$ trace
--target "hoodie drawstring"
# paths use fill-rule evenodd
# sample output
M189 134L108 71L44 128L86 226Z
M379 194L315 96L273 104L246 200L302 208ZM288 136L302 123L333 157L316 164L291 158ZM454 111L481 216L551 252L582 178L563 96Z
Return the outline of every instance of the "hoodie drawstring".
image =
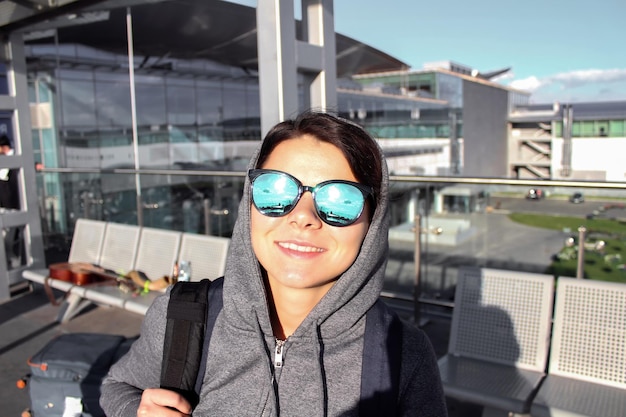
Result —
M316 343L314 343L317 357L318 357L319 369L320 385L322 393L321 397L323 402L322 406L323 412L323 416L326 417L328 414L328 392L327 387L325 370L324 363L324 348L323 341L321 335L321 324L318 320L316 327Z

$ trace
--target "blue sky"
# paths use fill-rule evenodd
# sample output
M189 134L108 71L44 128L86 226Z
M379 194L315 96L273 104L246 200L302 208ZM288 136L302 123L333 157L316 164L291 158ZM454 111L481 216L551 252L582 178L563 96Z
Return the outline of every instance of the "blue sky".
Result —
M486 0L463 1L459 0L436 1L408 0L335 0L335 28L337 32L379 49L409 64L413 70L420 70L426 62L450 60L486 72L511 66L511 71L496 81L531 92L531 102L542 103L557 101L566 102L626 100L626 0L598 0L594 2L579 0L560 1L528 0L522 2ZM256 6L256 0L237 0L234 2ZM300 2L296 1L297 11Z

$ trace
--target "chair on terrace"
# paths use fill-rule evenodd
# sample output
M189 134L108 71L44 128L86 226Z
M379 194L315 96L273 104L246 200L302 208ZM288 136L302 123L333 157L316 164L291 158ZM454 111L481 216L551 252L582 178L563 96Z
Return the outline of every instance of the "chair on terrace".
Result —
M76 222L69 254L68 258L68 262L83 262L93 264L97 264L101 254L107 223L102 221L79 218Z
M114 223L109 223L106 230L99 265L105 268L119 272L126 273L133 269L135 261L141 228L140 226Z
M554 289L554 277L547 275L480 268L460 268L458 277L448 353L438 361L445 394L459 400L484 405L483 415L527 414L530 409L531 401L545 375L548 353Z
M136 260L133 269L140 271L146 274L149 279L153 281L157 280L165 276L171 277L175 265L177 261L182 232L145 227L142 228Z
M587 416L620 417L626 416L626 284L568 278L559 278L557 286L554 321L548 375L542 385L533 403L531 411L533 417L568 416Z
M179 261L191 261L191 281L197 281L206 278L213 280L224 275L226 261L226 257L230 243L230 239L222 237L184 233L182 239L179 257Z

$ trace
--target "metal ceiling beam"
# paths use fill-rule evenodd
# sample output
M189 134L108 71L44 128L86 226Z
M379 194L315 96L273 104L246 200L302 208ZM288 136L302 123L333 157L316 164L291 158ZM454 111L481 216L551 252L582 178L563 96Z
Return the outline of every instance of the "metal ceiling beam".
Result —
M6 36L11 33L27 27L34 24L70 13L75 13L83 10L86 8L106 2L106 0L67 0L61 5L55 6L37 11L34 12L26 16L13 20L6 24L0 26L0 33ZM25 1L15 2L11 2L4 0L0 4L18 3L22 6Z

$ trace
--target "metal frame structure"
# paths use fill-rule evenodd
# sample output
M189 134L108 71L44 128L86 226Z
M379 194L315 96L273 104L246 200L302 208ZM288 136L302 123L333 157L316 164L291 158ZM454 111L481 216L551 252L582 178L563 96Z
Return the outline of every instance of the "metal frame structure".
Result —
M259 0L257 8L257 40L262 134L266 132L275 124L294 115L300 110L298 94L298 73L303 74L305 107L334 112L337 107L337 90L336 45L334 26L333 0L302 0L302 37L305 41L298 40L296 33L296 23L293 0ZM10 94L0 98L0 111L11 111L15 137L16 155L0 157L4 167L21 168L20 184L23 211L0 214L0 227L24 227L24 245L26 249L26 265L9 271L4 251L0 251L0 302L11 297L11 285L21 282L21 273L23 268L42 268L45 264L42 231L37 201L34 164L23 39L20 31L29 27L40 26L50 19L56 19L57 23L48 23L53 27L62 19L75 19L77 15L97 5L104 7L141 4L134 0L65 0L54 3L38 0L0 0L0 30L5 36L1 58L7 63ZM138 193L138 211L142 207ZM138 216L141 225L141 212Z
M0 111L9 112L11 117L15 154L10 156L4 155L0 157L0 166L20 169L19 183L21 210L7 212L0 214L0 229L11 228L22 228L19 238L23 240L25 264L14 268L9 268L4 249L4 239L2 240L0 254L0 302L9 299L11 294L11 286L22 281L21 274L24 269L32 267L41 267L45 264L41 223L37 201L34 164L31 131L30 114L26 76L26 64L22 39L20 34L12 34L3 40L0 59L5 63L7 70L8 95L0 96Z

